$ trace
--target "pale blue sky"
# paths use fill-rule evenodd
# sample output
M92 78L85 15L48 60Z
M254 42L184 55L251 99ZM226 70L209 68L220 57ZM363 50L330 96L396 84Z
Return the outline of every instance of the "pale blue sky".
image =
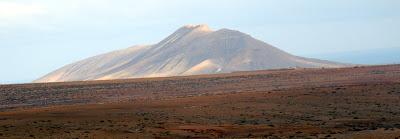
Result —
M29 82L66 64L101 53L128 47L137 44L151 44L157 42L185 24L208 24L212 29L229 28L244 32L293 54L346 62L369 64L400 63L400 0L394 0L144 0L0 0L0 83L14 83Z

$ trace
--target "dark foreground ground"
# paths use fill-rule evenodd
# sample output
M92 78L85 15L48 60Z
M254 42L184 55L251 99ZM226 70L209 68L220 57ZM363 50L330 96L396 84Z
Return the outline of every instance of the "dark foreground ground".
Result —
M378 66L335 69L307 69L242 72L227 74L163 78L84 82L12 85L6 85L0 86L0 138L174 138L361 138L400 138L400 65Z

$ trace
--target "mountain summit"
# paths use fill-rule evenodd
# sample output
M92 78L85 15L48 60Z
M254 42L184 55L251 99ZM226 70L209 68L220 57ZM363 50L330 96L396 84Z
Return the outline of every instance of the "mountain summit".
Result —
M202 74L227 73L237 71L244 71L274 69L296 67L313 68L324 67L328 68L337 67L343 67L347 65L321 60L295 56L278 49L270 45L241 32L228 29L222 29L215 31L211 30L207 25L187 25L180 28L172 34L158 43L153 45L139 45L128 48L96 56L67 65L33 82L53 82L72 81L95 80L117 79L147 77L159 77Z

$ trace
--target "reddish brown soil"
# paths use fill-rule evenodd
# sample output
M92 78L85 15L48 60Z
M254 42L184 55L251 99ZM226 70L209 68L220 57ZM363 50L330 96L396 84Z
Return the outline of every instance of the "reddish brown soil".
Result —
M400 138L400 65L377 66L335 69L316 69L274 70L212 75L143 79L80 82L37 84L7 85L0 86L0 138L363 138Z

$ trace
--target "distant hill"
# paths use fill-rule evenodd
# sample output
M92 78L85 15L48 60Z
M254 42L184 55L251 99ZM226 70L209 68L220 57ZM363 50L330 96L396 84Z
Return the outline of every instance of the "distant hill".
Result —
M228 29L222 29L215 31L211 30L207 25L187 25L180 28L168 37L156 44L152 45L139 45L124 49L96 56L67 65L33 82L54 82L71 81L94 80L117 79L147 77L159 77L202 74L227 73L237 71L246 71L297 67L312 68L324 67L328 68L348 66L345 64L337 63L328 61L295 56L281 50L241 32Z

